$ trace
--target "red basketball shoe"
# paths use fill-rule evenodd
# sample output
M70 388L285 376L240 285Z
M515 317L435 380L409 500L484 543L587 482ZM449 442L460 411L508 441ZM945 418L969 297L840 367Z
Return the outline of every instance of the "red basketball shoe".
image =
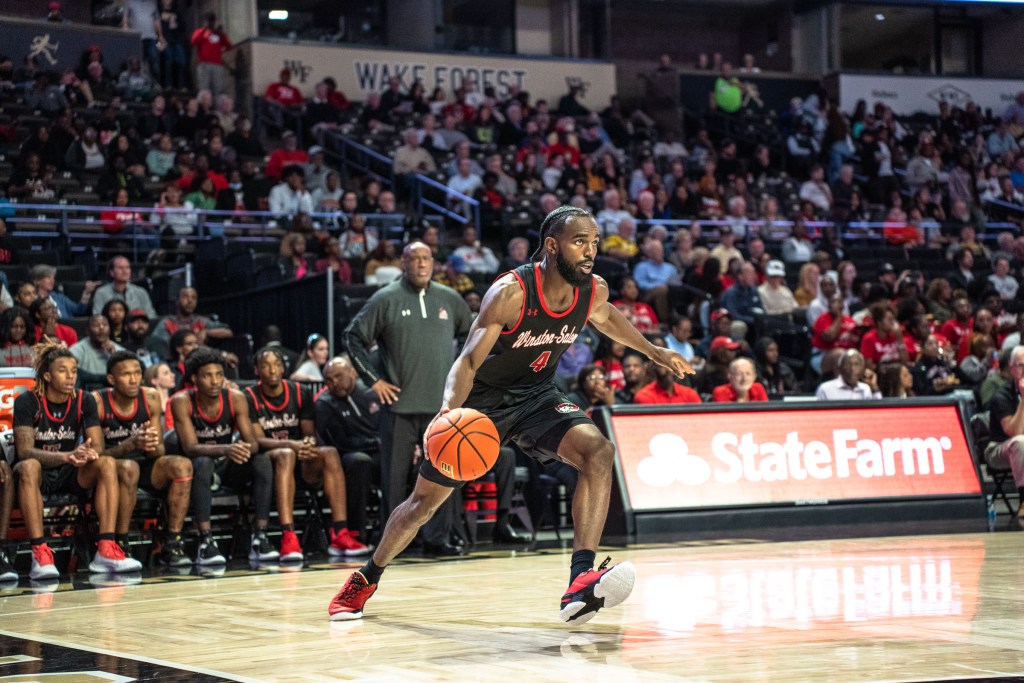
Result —
M606 569L611 558L607 557L597 570L588 570L577 576L561 599L560 618L565 622L575 624L587 623L601 608L618 606L630 595L634 585L636 572L632 562L623 562Z
M331 542L328 548L328 553L331 558L354 557L365 555L369 553L371 549L362 543L347 529L342 529L337 532L331 531Z
M351 574L346 583L331 601L328 609L330 621L341 621L358 619L362 617L362 609L365 603L375 592L378 584L368 584L361 572L357 571Z
M279 561L283 563L294 562L301 562L304 558L301 545L294 531L286 530L282 532Z

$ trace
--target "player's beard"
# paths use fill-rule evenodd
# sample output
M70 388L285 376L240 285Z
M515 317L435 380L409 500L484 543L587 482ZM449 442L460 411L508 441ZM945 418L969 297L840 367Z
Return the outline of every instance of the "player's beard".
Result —
M559 274L571 285L578 288L587 284L592 279L592 274L581 271L576 264L572 263L559 252L556 256L556 267Z

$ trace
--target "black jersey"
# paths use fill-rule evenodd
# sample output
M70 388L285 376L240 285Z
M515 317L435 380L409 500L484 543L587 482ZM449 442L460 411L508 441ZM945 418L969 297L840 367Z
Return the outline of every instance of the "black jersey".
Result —
M510 390L519 390L534 387L552 380L561 356L577 338L588 321L596 289L593 276L583 287L574 289L574 297L571 306L562 313L552 313L543 297L541 282L541 268L539 264L529 263L511 271L524 291L523 307L515 325L507 330L503 330L490 355L476 373L475 381L489 386Z
M118 445L135 435L146 425L150 423L151 416L145 393L142 389L134 401L133 407L128 415L121 415L114 404L112 397L112 388L102 390L99 394L102 410L100 425L103 430L105 445L109 447ZM132 452L129 457L146 457L140 452Z
M230 390L224 389L220 392L218 412L214 415L207 415L202 412L196 396L196 388L186 390L190 403L190 414L198 443L204 445L228 445L232 443L235 429L235 413Z
M84 438L85 429L99 424L96 402L91 393L78 391L64 403L55 404L33 392L26 392L15 398L13 424L14 428L21 427L32 427L35 431L35 447L48 452L72 452Z
M310 390L304 388L297 382L283 380L283 395L273 399L266 396L261 392L259 386L246 388L247 401L250 409L250 417L259 424L267 437L277 440L289 440L296 441L302 439L301 420L314 420L313 398Z

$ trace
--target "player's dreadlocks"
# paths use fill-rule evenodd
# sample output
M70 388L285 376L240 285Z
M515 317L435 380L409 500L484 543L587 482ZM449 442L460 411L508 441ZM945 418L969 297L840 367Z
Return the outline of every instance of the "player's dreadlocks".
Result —
M587 210L568 205L563 205L553 210L547 215L542 223L540 233L540 242L532 257L533 262L542 260L545 240L558 234L569 220L573 218L580 217L593 218L592 214Z
M34 346L35 358L34 367L36 375L34 391L41 399L45 397L47 386L47 382L44 377L45 373L49 372L53 362L61 358L74 358L73 354L62 344L54 342L44 342ZM71 396L75 396L76 392L73 388Z
M254 364L257 368L265 355L269 354L277 357L283 366L287 369L288 364L283 352L278 346L271 346L267 345L257 350L254 356Z

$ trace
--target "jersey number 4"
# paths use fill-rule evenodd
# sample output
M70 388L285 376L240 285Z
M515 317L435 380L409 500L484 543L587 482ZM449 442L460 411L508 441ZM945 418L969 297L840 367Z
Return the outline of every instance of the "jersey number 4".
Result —
M551 353L550 351L545 351L536 358L530 365L534 372L540 372L547 366Z

